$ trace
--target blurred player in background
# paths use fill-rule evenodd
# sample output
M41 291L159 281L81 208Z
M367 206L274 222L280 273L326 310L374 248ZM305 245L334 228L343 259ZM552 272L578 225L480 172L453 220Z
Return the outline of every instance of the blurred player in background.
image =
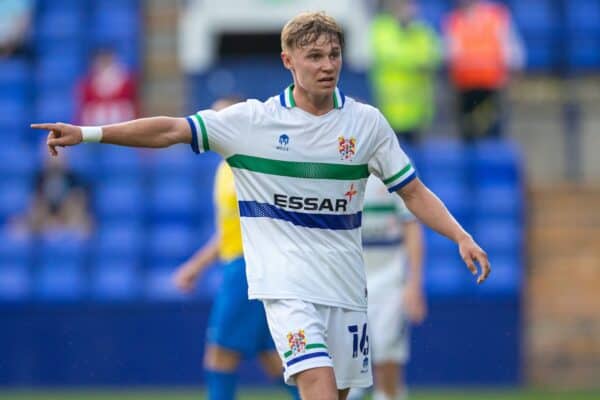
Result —
M416 0L390 0L386 2L388 11L375 16L371 26L371 47L373 51L373 65L369 74L372 85L376 103L398 136L402 141L411 143L420 139L424 130L431 122L434 112L434 94L435 72L441 61L441 45L435 30L417 18L417 9L418 5Z
M406 393L403 369L409 358L409 322L422 323L427 311L422 282L423 243L421 226L407 208L399 197L390 195L382 182L372 177L367 182L363 212L363 221L362 236L369 297L368 316L370 327L370 340L374 377L374 389L373 400L394 400L406 398ZM364 399L366 390L353 389L350 393L350 400Z
M180 143L190 144L195 152L216 151L224 157L233 170L241 219L249 298L263 301L271 334L283 363L286 383L298 385L303 400L345 400L350 387L371 387L372 379L368 340L367 313L367 293L360 228L363 197L367 179L372 173L384 182L388 190L401 196L412 213L433 229L457 243L460 255L473 275L478 275L476 263L482 268L476 282L482 283L491 272L488 256L452 216L442 202L421 182L388 123L377 109L344 96L337 86L342 66L343 33L339 24L325 13L302 13L288 21L281 33L283 66L292 73L293 83L280 93L265 101L251 100L231 106L221 111L203 110L186 118L153 117L100 127L82 127L61 123L32 124L33 128L49 130L47 143L52 154L58 154L57 147L76 145L85 141L140 147L160 148Z
M508 7L500 3L481 0L457 0L457 7L445 17L444 30L447 47L448 68L451 82L457 93L457 110L460 133L464 140L471 141L489 137L497 137L503 134L501 124L504 115L502 93L507 86L511 72L522 68L525 61L525 53L524 48Z
M237 369L242 358L257 355L268 376L274 380L281 380L282 365L269 332L264 309L260 302L247 300L248 287L243 256L242 238L237 198L235 193L234 176L226 162L221 162L216 173L214 192L214 199L218 232L189 260L179 267L174 275L174 282L178 288L185 292L190 292L205 269L219 257L225 264L223 268L223 280L212 307L207 332L207 341L204 362L209 400L230 400L235 398L237 379ZM211 108L218 111L241 101L241 99L230 97L216 101ZM293 398L299 399L297 388L288 386Z

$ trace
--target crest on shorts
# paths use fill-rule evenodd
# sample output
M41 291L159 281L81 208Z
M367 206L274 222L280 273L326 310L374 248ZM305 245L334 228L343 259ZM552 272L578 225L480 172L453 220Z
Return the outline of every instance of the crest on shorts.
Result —
M343 160L351 160L356 152L356 142L357 144L356 138L352 137L347 138L343 136L338 136L338 150L340 155Z
M296 354L305 352L306 346L306 340L305 331L302 329L296 332L290 332L287 334L288 344L293 353Z

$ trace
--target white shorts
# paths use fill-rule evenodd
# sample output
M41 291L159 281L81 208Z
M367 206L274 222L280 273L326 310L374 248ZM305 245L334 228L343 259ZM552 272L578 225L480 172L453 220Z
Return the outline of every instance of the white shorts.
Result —
M397 287L385 286L387 287L369 288L369 295L368 318L370 324L372 355L373 363L377 364L390 361L398 363L402 365L406 364L409 358L409 324L405 316L403 309L403 291Z
M353 387L368 387L372 385L372 377L366 312L316 304L294 299L284 299L272 300L266 299L262 301L265 307L269 328L278 352L282 359L284 367L284 379L287 384L295 384L294 375L308 369L320 367L332 367L336 378L337 388L342 389Z

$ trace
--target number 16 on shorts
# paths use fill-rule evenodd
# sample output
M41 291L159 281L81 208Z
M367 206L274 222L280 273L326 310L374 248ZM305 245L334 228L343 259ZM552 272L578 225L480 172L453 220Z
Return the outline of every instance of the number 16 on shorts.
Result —
M367 325L365 322L360 330L358 325L348 325L348 331L352 336L352 358L357 359L359 356L359 352L363 357L363 369L368 369L369 365L369 361L368 357L369 353L369 340L367 330Z

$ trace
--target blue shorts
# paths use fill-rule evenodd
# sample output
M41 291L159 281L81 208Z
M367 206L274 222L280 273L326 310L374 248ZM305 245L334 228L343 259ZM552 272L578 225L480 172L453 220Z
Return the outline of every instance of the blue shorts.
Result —
M212 307L208 323L207 336L207 343L241 353L244 357L250 357L262 352L275 349L268 327L264 308L262 302L248 299L248 287L245 269L245 262L243 258L237 258L226 264L223 268L223 280Z

